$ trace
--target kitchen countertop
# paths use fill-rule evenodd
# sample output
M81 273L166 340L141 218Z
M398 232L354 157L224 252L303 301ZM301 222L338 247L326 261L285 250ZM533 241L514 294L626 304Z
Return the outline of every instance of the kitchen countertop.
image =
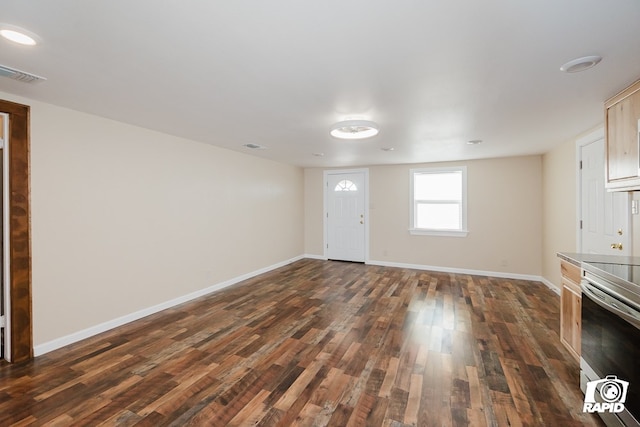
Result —
M580 253L572 253L560 252L556 254L558 257L579 267L581 267L583 263L591 263L614 264L636 265L640 266L640 257L627 256L611 255L588 254Z

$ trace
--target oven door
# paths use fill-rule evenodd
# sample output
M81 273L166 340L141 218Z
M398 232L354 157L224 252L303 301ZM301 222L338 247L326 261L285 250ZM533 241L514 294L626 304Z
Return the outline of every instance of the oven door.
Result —
M618 379L628 382L624 413L616 414L624 426L639 426L640 412L640 308L630 301L618 295L608 287L592 280L582 279L582 307L581 362L582 374L586 376L586 381L602 380L614 374ZM607 417L613 414L600 414L608 425ZM585 391L584 377L581 385Z

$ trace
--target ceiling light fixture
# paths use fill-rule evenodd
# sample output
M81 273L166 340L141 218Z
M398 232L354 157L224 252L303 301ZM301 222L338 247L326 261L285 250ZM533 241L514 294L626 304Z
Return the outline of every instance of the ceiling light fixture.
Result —
M479 139L474 139L476 140L471 140L467 141L467 144L470 145L477 145L482 143L483 141Z
M361 139L373 137L378 134L378 125L374 122L363 120L346 120L337 123L333 126L330 133L333 137L341 139Z
M603 58L599 56L586 56L579 58L575 59L564 64L560 68L560 70L567 73L574 73L584 71L588 69L592 68L599 63Z
M0 36L15 43L27 46L33 46L37 44L40 39L37 35L29 31L19 27L13 25L7 24L0 24Z

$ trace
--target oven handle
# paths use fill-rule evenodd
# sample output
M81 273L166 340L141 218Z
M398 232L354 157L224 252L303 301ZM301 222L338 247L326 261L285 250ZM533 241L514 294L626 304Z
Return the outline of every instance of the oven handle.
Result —
M640 312L634 308L623 302L608 295L607 299L616 300L610 302L605 299L607 297L600 296L599 293L603 293L601 290L584 280L581 283L581 287L584 293L594 302L603 308L613 313L622 318L640 330ZM635 316L631 315L624 311L618 308L618 306L622 306L627 310L635 314ZM593 291L597 291L597 293Z

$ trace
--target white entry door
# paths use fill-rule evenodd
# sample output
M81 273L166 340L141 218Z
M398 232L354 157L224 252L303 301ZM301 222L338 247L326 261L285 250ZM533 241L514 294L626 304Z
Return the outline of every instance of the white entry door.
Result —
M581 237L582 247L580 251L584 253L615 255L631 255L630 207L629 192L608 192L605 188L605 156L604 139L600 138L594 141L581 146L580 151L582 165L581 172L581 216L582 220Z
M326 253L328 259L361 262L365 261L365 235L367 217L366 202L366 181L365 172L341 173L328 172L326 176L325 190L326 198Z

